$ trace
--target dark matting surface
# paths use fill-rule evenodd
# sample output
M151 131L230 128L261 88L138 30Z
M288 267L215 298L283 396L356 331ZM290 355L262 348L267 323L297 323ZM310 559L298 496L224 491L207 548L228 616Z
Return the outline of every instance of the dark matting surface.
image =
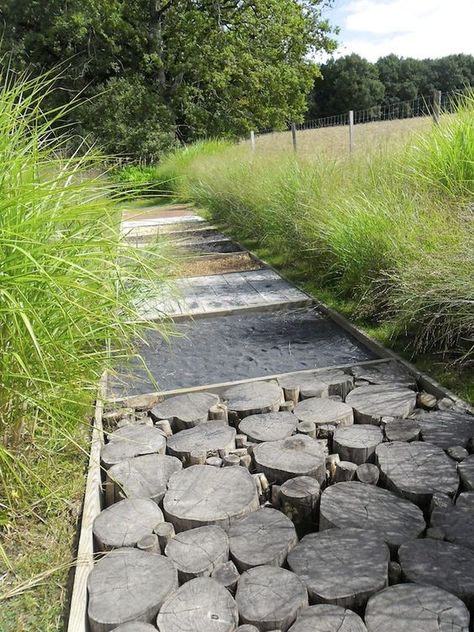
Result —
M140 351L160 390L166 390L232 381L300 370L353 363L377 358L373 353L334 323L312 307L297 310L257 313L248 312L226 316L210 317L177 323L176 328L181 337L172 337L169 345L154 333L149 339L149 346L142 345ZM129 370L122 372L118 380L111 380L116 397L154 391L157 387L138 363Z

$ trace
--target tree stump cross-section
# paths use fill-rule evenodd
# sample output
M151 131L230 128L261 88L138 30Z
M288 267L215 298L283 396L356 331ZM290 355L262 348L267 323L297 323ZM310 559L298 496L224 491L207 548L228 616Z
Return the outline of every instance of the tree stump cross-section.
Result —
M261 443L254 447L253 454L256 470L265 474L270 482L282 483L290 478L302 475L313 476L321 485L325 479L325 457L322 447L316 440L304 435L296 435L283 440Z
M249 441L259 443L269 441L281 440L293 435L296 431L297 417L290 412L276 412L274 413L266 413L247 416L239 423L239 431L243 434L247 436Z
M172 425L173 430L181 430L195 426L208 420L209 409L219 402L219 397L211 393L189 393L175 396L164 400L158 404L150 411L150 415L155 421L167 419Z
M368 424L356 424L349 427L341 427L336 429L333 439L333 450L339 454L341 460L356 463L357 465L374 460L376 448L383 440L383 434L380 428L376 426Z
M142 455L155 453L164 454L166 447L166 438L159 429L145 425L132 425L123 427L108 435L109 441L103 446L101 454L101 461L106 469L124 460Z
M354 410L355 422L363 424L373 424L378 425L381 423L382 417L387 416L399 418L405 418L414 410L416 403L416 393L412 390L398 384L383 384L377 385L365 386L356 388L350 392L346 399L346 404L350 405Z
M235 442L236 430L220 421L210 421L192 428L178 432L168 439L167 446L167 450L169 454L178 458L183 461L189 462L191 453L195 451L214 452L218 450L229 450L235 448Z
M241 418L255 414L274 412L278 412L280 405L284 400L282 389L274 382L266 382L262 381L237 385L227 389L223 395L223 399L226 403L229 410L234 411Z

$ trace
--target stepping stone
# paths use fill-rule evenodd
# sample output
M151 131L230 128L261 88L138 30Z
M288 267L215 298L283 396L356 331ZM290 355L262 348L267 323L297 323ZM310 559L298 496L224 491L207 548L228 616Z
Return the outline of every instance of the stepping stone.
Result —
M270 566L258 566L243 573L239 581L236 596L241 622L254 625L262 632L276 630L286 632L295 620L297 616L308 604L308 596L303 582L295 575L289 571L278 567Z
M306 535L288 555L288 567L301 578L307 587L310 603L328 603L356 610L363 609L368 598L388 585L388 564L390 560L389 550L381 535L374 532L368 532L361 529L348 528L346 529L335 529Z
M281 506L281 511L294 523L296 527L314 527L315 522L317 515L318 502L320 497L320 486L317 480L311 477L305 476L299 476L288 480L283 483L279 491L279 502Z
M196 465L178 472L171 477L163 502L164 510L167 520L173 524L177 532L210 524L214 524L223 527L226 531L232 523L259 509L259 500L255 481L246 468L240 466L220 468L207 465Z
M312 422L318 425L330 424L336 426L348 426L354 423L352 407L342 402L335 401L331 399L314 397L302 401L295 406L294 415L302 422Z
M298 617L296 621L288 632L368 632L361 618L354 612L336 605L324 604L319 604L304 609Z
M229 559L229 540L225 531L217 526L211 525L188 530L178 534L169 541L164 552L169 559L173 562L178 571L178 576L180 583L184 583L199 576L210 576L214 569Z
M240 418L256 414L274 412L278 412L281 403L284 401L282 389L274 382L268 382L260 381L233 386L226 390L223 395L223 399L226 403L229 410L236 412Z
M305 435L296 435L283 440L261 443L254 447L253 454L256 471L264 473L270 482L282 483L287 480L296 476L304 475L314 477L321 485L325 478L325 457L322 446L315 440Z
M371 597L368 602L365 614L365 620L368 632L399 632L403 631L438 632L469 632L469 613L464 603L452 594L434 586L425 586L414 584L399 584L390 587Z
M338 453L341 460L355 463L359 465L366 462L374 460L377 446L383 442L383 435L382 431L379 427L369 424L356 424L349 427L341 427L336 429L333 439L333 450Z
M332 395L336 395L340 396L344 399L349 391L353 388L353 377L340 370L334 370L334 371L310 373L302 373L294 375L289 375L278 378L278 382L287 395L286 391L296 392L303 399L314 397L328 397Z
M360 529L377 531L384 539L394 552L403 542L420 536L426 527L422 511L414 504L397 496L393 493L381 488L354 481L349 481L335 484L325 489L321 495L320 508L320 530L325 529L355 527Z
M461 481L462 489L466 491L474 490L474 454L469 455L465 460L458 464L458 471Z
M350 392L346 399L346 403L354 408L354 415L356 423L380 425L382 418L386 416L401 418L405 418L414 410L416 403L416 393L410 389L398 384L382 384L359 387Z
M430 523L432 527L438 528L442 531L445 540L470 548L474 549L474 506L464 505L462 503L446 508L438 508L433 511L431 515Z
M401 441L410 442L418 440L420 435L420 425L417 421L410 419L395 419L384 424L384 429L385 435L388 441Z
M352 367L351 371L352 375L359 380L364 380L373 385L378 385L387 384L391 385L395 383L413 389L417 387L416 378L400 365L392 362L377 365L361 366Z
M104 551L122 547L134 547L141 538L152 533L155 526L164 521L162 512L155 502L147 498L135 498L122 500L103 510L95 519L93 523L93 533L100 550Z
M209 408L219 402L219 396L209 393L192 393L175 396L165 400L158 404L149 412L153 420L157 421L165 419L169 420L172 425L173 430L180 430L193 427L208 420L208 414Z
M453 497L458 490L459 480L456 470L456 464L437 446L421 442L407 443L401 442L379 444L376 449L376 459L382 474L382 480L385 486L424 509L428 509L433 493L440 492Z
M428 538L413 540L402 545L399 550L399 561L401 565L404 579L415 583L433 585L443 589L455 595L464 602L470 610L474 610L474 550L453 543Z
M170 455L177 457L183 461L189 462L191 452L196 451L215 452L219 450L229 450L235 448L235 442L236 430L221 421L210 421L192 428L178 432L169 438L167 444L167 450Z
M133 426L125 426L108 435L108 443L103 446L101 453L101 461L104 467L107 469L116 464L127 459L147 454L164 454L166 447L166 438L159 429L145 425L135 425Z
M88 605L88 618L91 632L103 632L113 629L123 623L139 620L144 623L151 623L164 602L178 587L177 572L170 561L163 556L155 555L132 548L125 548L112 551L96 563L90 573L87 582L89 598Z
M284 564L288 553L296 544L298 540L293 522L281 512L271 508L264 508L250 514L232 525L229 530L230 554L240 572L256 566L265 565L280 566Z
M421 434L423 441L434 444L444 449L454 446L458 446L466 447L470 438L474 436L474 416L467 414L454 411L439 411L437 412L427 413L419 418L418 422L421 428Z
M239 432L247 436L249 441L257 443L284 439L294 434L296 431L297 418L290 412L277 412L273 413L267 413L247 416L239 423Z
M470 491L468 492L464 492L459 495L456 501L456 506L459 507L469 507L474 513L474 492Z
M112 466L107 473L108 484L113 487L111 495L114 503L125 498L149 498L159 505L166 491L168 481L172 474L182 469L182 463L174 457L160 454L148 454L123 461Z
M187 630L194 632L234 632L238 625L239 617L236 602L227 590L223 586L213 579L205 577L199 577L184 584L163 604L158 615L156 623L160 632L183 632Z

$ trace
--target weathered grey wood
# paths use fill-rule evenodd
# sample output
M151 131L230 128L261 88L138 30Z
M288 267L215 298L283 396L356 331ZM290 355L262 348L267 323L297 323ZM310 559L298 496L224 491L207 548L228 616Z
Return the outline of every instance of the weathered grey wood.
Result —
M461 501L461 505L457 504L446 508L437 508L432 512L430 522L432 527L438 528L443 532L443 536L445 540L459 544L466 547L474 549L474 516L473 509L467 505L463 506Z
M376 450L376 459L381 471L381 480L385 486L418 505L423 509L428 509L433 493L439 492L454 496L459 486L459 480L456 470L456 465L444 452L441 448L427 443L419 442L407 443L401 442L379 444Z
M213 579L222 585L234 595L236 587L240 576L238 571L235 565L232 561L228 561L221 564L214 569L211 575Z
M456 506L470 508L470 510L474 512L474 492L470 491L468 492L464 492L459 495L456 501Z
M171 475L182 468L181 462L174 457L161 454L149 454L122 461L112 466L107 472L108 485L112 486L112 502L116 502L126 497L131 498L150 498L158 504L162 499L166 490L168 481Z
M206 422L209 418L209 409L219 402L219 397L211 393L202 392L204 393L192 393L180 395L166 399L155 406L150 412L152 419L156 421L165 419L170 420L173 430L180 430L196 426L201 423Z
M415 584L399 584L390 587L371 597L368 602L365 617L368 632L399 632L403 631L438 632L454 631L459 632L469 632L469 613L463 602L453 595L435 586L423 586Z
M335 430L333 441L333 450L339 454L341 460L353 462L358 465L374 460L376 448L383 440L383 433L379 427L369 424L357 424L347 427L340 427Z
M267 477L262 473L256 473L252 475L256 485L259 498L260 502L266 501L271 489Z
M240 572L256 566L263 565L281 566L285 562L288 552L294 547L298 540L293 522L279 511L271 508L262 508L233 524L229 530L230 554Z
M427 538L413 540L402 545L399 550L399 559L402 569L404 579L420 584L427 584L437 586L453 594L462 599L470 610L474 609L474 550L449 542Z
M166 437L170 437L173 434L171 426L169 420L160 420L155 422L155 427L156 427L162 431Z
M356 473L356 477L360 482L373 485L377 485L379 479L380 473L378 467L374 464L369 463L365 463L358 466Z
M450 410L448 411L438 411L426 414L417 419L421 429L421 434L423 441L433 444L445 449L458 445L466 447L469 440L474 434L474 416Z
M95 519L93 525L93 533L99 549L103 551L115 548L135 546L140 538L151 533L157 524L163 521L163 515L157 504L150 499L144 498L133 498L120 501L103 510Z
M288 400L283 402L280 406L279 411L282 412L293 412L295 405L295 404L292 400Z
M425 391L422 391L417 394L417 406L423 409L430 410L434 409L437 403L437 398L432 394Z
M272 482L282 483L290 478L301 475L313 476L321 485L325 477L325 455L320 445L316 440L304 435L296 435L283 440L258 444L253 450L253 454L256 470L265 474L268 480Z
M250 441L258 443L268 441L272 441L284 439L294 434L296 431L297 418L291 412L276 412L247 416L239 424L239 431L247 436Z
M205 464L211 466L218 467L222 467L223 463L222 459L219 457L208 457Z
M192 428L178 432L168 439L167 446L167 450L170 455L178 457L181 460L188 462L191 452L198 450L206 451L207 453L219 450L229 450L235 448L235 439L236 433L235 429L219 421L209 421Z
M231 387L224 392L223 397L230 411L233 411L241 418L249 415L272 412L278 412L280 405L284 400L282 389L274 382L252 382Z
M279 500L282 512L288 516L297 528L304 528L311 525L314 526L317 517L318 505L320 494L320 486L317 480L311 477L305 476L300 476L284 481L279 492Z
M419 537L425 529L425 523L422 511L415 505L387 490L355 481L350 481L336 484L325 489L321 495L320 508L320 529L356 527L367 531L372 530L378 532L390 547L394 550L404 542L411 539Z
M227 423L228 421L228 411L227 407L224 403L220 402L209 408L209 420L219 420L223 421Z
M164 552L167 545L171 539L175 537L175 531L174 527L171 523L167 522L162 522L155 527L153 531L157 535L160 546L160 550Z
M420 425L415 419L394 419L384 424L384 429L385 435L388 441L403 441L410 442L418 440L420 435Z
M416 393L410 389L398 384L382 384L380 385L373 385L356 388L350 392L346 399L346 404L350 405L354 410L355 422L363 424L371 424L380 425L382 417L389 416L401 418L405 418L414 410L416 403Z
M288 555L288 565L304 582L308 591L310 603L329 603L357 610L362 609L370 596L385 587L388 582L388 565L390 557L389 550L380 534L352 528L344 528L308 534L300 542Z
M326 456L326 474L327 482L334 482L335 480L336 467L337 463L339 463L341 459L337 453L333 453Z
M156 632L156 628L152 625L147 623L143 623L138 621L134 621L132 622L126 623L114 628L112 632Z
M101 460L104 467L108 468L124 460L142 455L155 453L164 454L166 447L166 439L162 432L157 428L144 425L136 425L132 426L126 426L108 435L108 442L103 448L101 454Z
M239 581L236 594L236 600L239 610L241 622L255 625L260 632L266 632L276 629L286 632L295 620L297 616L308 604L308 596L303 582L295 575L289 571L278 567L270 566L258 566L244 572Z
M215 568L228 560L229 556L229 539L223 529L214 525L208 525L179 533L168 542L164 552L177 568L179 581L183 583L200 576L210 576Z
M356 366L351 368L351 372L354 377L359 380L364 380L373 385L393 384L396 383L413 389L416 388L416 379L406 368L395 362L380 363L382 364Z
M326 604L319 604L304 609L298 616L296 621L288 632L368 632L361 618L354 612L336 605Z
M355 478L356 471L359 465L348 461L341 461L337 464L336 462L335 483L349 481Z
M236 631L237 632L259 632L258 628L252 625L248 624L244 624L244 625L239 626Z
M178 472L171 477L163 502L166 519L173 524L177 532L209 524L214 524L222 527L227 530L232 523L259 508L259 501L255 481L246 468L241 467L219 468L206 465L196 465Z
M458 464L458 471L461 481L463 491L467 491L474 490L474 454L472 454L465 459L464 459L462 463Z
M186 631L199 632L234 632L238 624L239 617L236 603L228 591L219 583L211 578L199 577L184 584L164 603L157 617L157 626L160 632L182 632Z
M154 533L143 536L137 543L137 549L148 552L153 553L161 554L161 548L159 542L158 536Z
M91 632L108 632L123 623L137 620L142 622L151 623L165 600L178 588L177 571L169 560L160 555L155 555L130 548L125 548L112 551L96 563L89 576L87 584L89 596L88 617Z
M236 466L240 466L240 457L234 454L230 454L225 456L224 456L222 460L223 464L223 467Z
M305 434L311 438L316 439L317 433L317 427L315 423L311 421L307 421L303 422L299 422L297 426L297 432L300 434Z
M335 369L329 371L310 373L303 373L284 376L278 379L279 384L284 389L287 399L292 399L296 404L299 400L293 397L294 392L300 393L301 399L306 399L312 397L328 397L332 395L339 395L345 398L347 394L353 387L353 377L340 370Z
M457 462L461 462L467 458L469 454L467 450L461 446L451 446L445 450L447 455L452 459Z
M402 575L401 567L399 563L394 561L389 561L389 585L393 585L401 583Z
M327 398L320 398L314 397L302 401L296 405L294 412L295 415L301 422L310 421L314 423L318 426L325 424L329 424L337 426L347 426L353 424L353 411L351 407L344 403Z

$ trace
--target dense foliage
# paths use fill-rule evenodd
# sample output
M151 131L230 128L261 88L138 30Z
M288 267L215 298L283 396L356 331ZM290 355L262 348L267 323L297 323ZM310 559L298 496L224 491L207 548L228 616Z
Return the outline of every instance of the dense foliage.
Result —
M40 72L63 63L62 100L68 101L79 93L92 99L85 111L76 113L83 132L91 132L109 153L126 153L142 158L152 158L176 140L189 141L203 136L240 134L250 129L282 126L288 119L301 120L306 108L306 98L318 71L308 56L316 50L333 50L329 25L321 18L320 9L328 0L246 0L237 3L228 0L113 0L3 0L0 13L4 28L1 47L12 54L12 65Z

